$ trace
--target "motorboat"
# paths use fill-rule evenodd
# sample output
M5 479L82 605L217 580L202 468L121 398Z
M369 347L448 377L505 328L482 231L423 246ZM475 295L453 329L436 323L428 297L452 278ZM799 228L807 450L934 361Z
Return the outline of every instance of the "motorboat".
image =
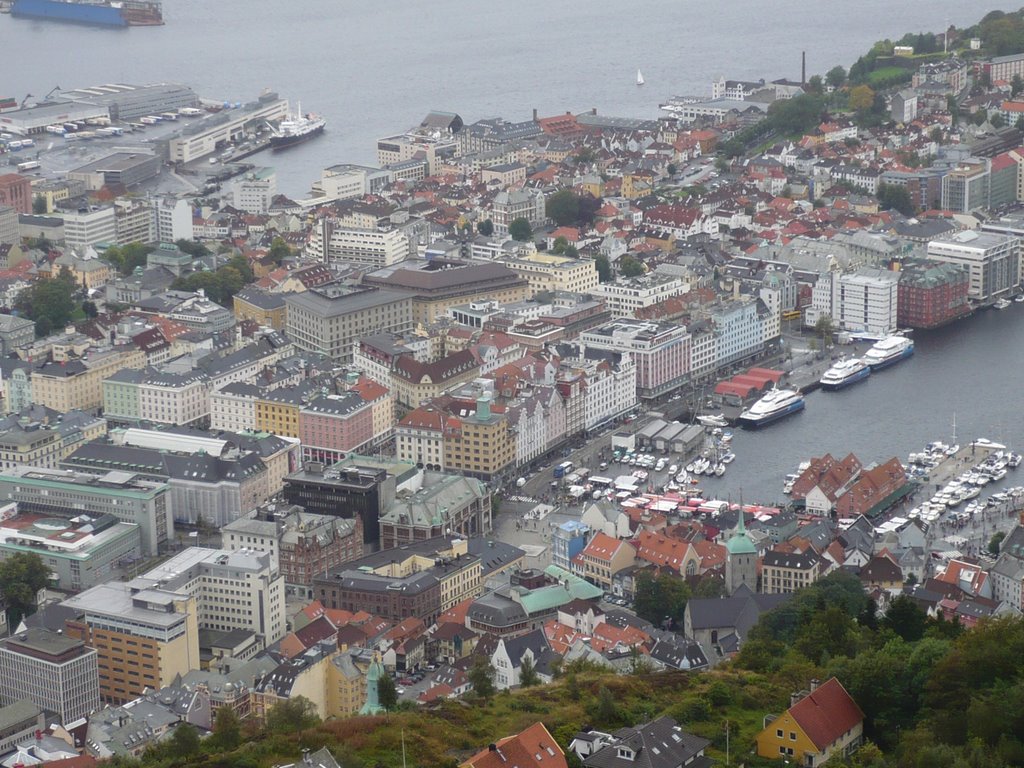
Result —
M768 425L788 416L803 410L805 406L804 396L799 391L783 389L773 389L740 414L738 423L745 428L754 429Z
M822 389L828 391L836 391L842 389L865 379L871 374L871 367L860 358L849 358L838 361L827 370L820 380Z
M718 414L716 415L701 415L696 417L697 422L706 427L716 427L720 428L729 425L723 414Z
M870 367L872 371L881 370L897 363L913 355L914 351L914 341L906 337L893 335L886 337L872 346L864 356L864 360Z
M993 304L993 308L999 310L1003 310L1008 308L1011 306L1011 302L1005 298L1001 298Z

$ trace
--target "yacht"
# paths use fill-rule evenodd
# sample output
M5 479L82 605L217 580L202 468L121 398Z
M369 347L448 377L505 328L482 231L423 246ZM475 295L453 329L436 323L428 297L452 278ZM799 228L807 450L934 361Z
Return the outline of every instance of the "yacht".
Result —
M873 345L864 356L864 360L873 371L884 369L913 355L914 351L914 342L910 339L903 336L889 336Z
M754 429L770 424L789 415L803 410L805 405L804 397L798 391L781 389L773 389L740 414L738 423L745 428Z
M1011 302L1005 298L1001 298L994 303L993 307L998 310L1002 310L1011 307Z
M828 369L820 380L821 388L827 391L836 391L863 380L871 374L871 367L859 358L842 359Z

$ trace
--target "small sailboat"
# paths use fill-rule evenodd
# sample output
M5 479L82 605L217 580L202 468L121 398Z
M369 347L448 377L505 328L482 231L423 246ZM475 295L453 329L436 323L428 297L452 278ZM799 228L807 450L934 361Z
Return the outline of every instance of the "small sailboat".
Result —
M637 74L637 78L636 82L637 86L642 86L646 83L640 70L638 68Z

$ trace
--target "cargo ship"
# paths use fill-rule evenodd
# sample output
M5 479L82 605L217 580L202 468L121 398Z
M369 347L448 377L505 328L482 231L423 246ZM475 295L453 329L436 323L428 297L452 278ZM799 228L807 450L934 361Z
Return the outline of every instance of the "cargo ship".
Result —
M151 0L13 0L10 7L10 12L13 17L57 21L108 27L155 26L163 24L162 3Z
M312 114L303 115L299 104L297 113L282 120L276 128L272 127L270 145L275 152L306 141L319 135L323 132L326 125L325 119Z

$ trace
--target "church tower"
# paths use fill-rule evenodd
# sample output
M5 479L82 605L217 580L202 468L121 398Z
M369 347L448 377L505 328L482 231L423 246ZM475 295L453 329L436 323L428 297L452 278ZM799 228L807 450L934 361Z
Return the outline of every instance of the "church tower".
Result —
M757 552L745 529L743 511L740 510L737 526L726 544L725 582L728 595L733 595L740 586L745 585L753 592L757 593Z

